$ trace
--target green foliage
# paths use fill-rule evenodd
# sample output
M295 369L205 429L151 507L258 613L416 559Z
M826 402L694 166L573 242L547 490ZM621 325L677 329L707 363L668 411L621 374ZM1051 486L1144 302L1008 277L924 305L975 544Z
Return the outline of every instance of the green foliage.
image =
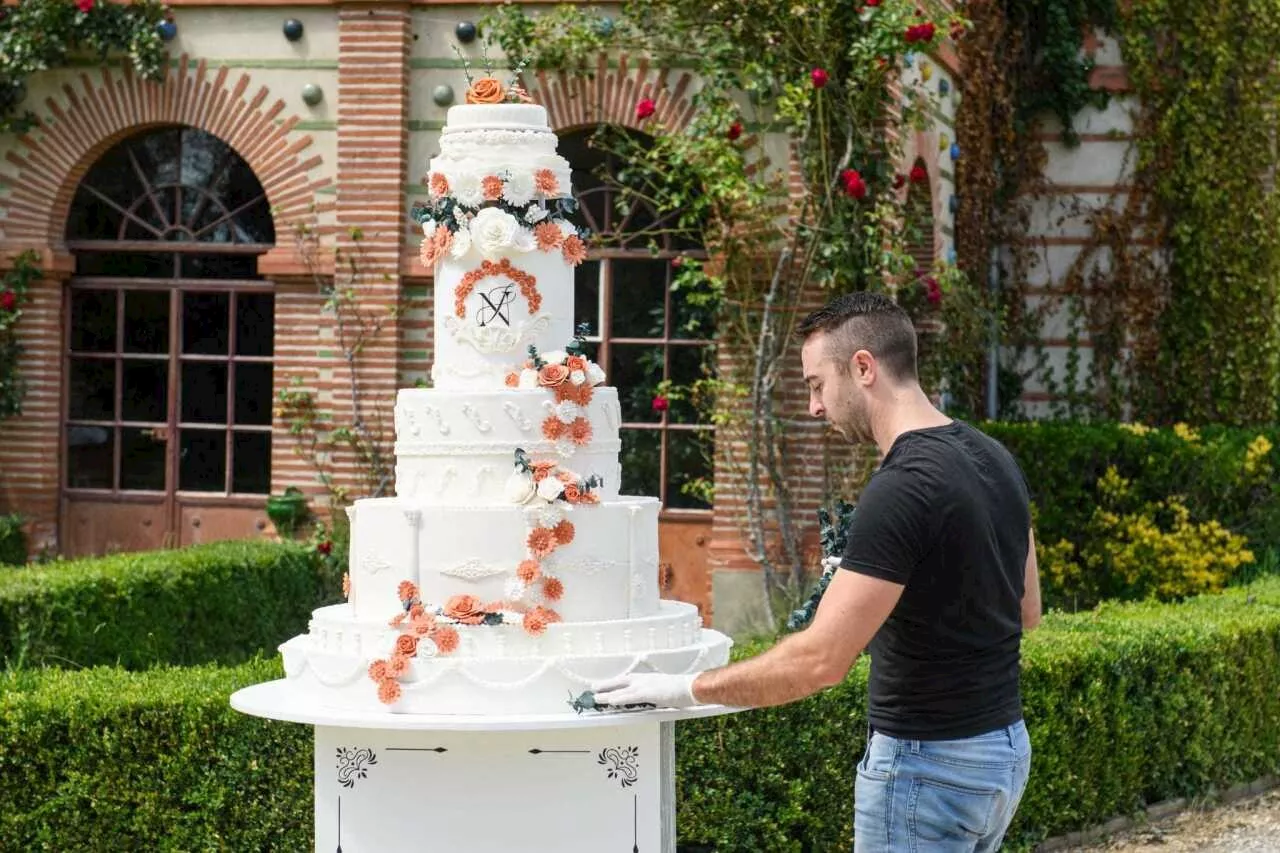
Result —
M100 61L113 54L126 54L138 75L148 79L160 79L166 50L156 27L169 15L168 8L156 0L133 0L127 4L104 0L20 0L16 6L6 6L0 19L0 131L24 132L36 124L32 113L15 114L26 95L25 79L33 73L65 66L78 54L89 54Z
M312 729L251 717L233 711L227 700L236 689L282 676L278 662L257 660L235 668L195 667L187 669L158 668L141 674L103 667L76 672L58 671L0 674L0 802L0 834L6 849L29 851L145 850L190 853L197 851L298 851L312 849Z
M37 265L38 256L32 251L26 251L16 255L0 277L0 420L20 414L26 387L19 373L19 363L23 350L18 340L17 327L23 315L23 307L29 300L29 291L32 284L39 279L41 272Z
M1134 570L1133 560L1195 555L1197 559L1176 563L1188 571L1183 592L1195 589L1194 575L1205 568L1199 558L1240 549L1212 547L1192 525L1219 522L1226 530L1244 537L1257 558L1262 550L1280 545L1280 480L1274 474L1280 466L1280 429L1253 430L1218 426L1193 430L1183 425L1156 429L1134 424L1032 422L980 424L982 429L1004 443L1019 461L1030 485L1036 509L1036 533L1042 556L1059 563L1076 555L1091 555L1096 569L1085 575L1072 574L1068 566L1059 584L1051 573L1041 577L1047 604L1075 609L1111 595L1142 596L1160 583L1155 577L1173 570L1172 565L1150 565L1141 571L1146 580L1136 584L1122 577ZM1108 470L1129 484L1122 503L1109 502L1099 483L1108 483ZM1132 547L1145 536L1153 535L1153 523L1166 534L1180 530L1172 539L1146 540L1156 550L1144 555ZM1130 569L1117 572L1116 556ZM1193 548L1162 549L1180 542ZM1177 521L1185 507L1185 522Z
M23 527L25 520L21 515L15 513L7 515L0 516L0 565L20 566L26 564L28 557L28 543L25 531Z
M12 667L50 665L72 667L112 665L138 670L162 664L236 663L262 650L271 650L288 637L305 631L310 612L318 605L337 601L338 578L319 564L310 551L299 546L233 540L174 551L157 551L30 566L0 573L0 659Z
M1174 0L1139 0L1125 5L1121 18L1123 54L1134 89L1145 107L1137 132L1136 182L1150 209L1150 217L1136 219L1134 231L1152 233L1167 251L1168 266L1151 295L1163 306L1159 324L1160 347L1152 360L1158 369L1135 384L1140 415L1161 424L1180 419L1198 423L1269 424L1280 415L1280 198L1271 185L1277 162L1274 146L1258 142L1271 136L1280 102L1280 69L1274 59L1280 38L1280 6L1273 0L1191 3Z
M141 674L103 667L84 671L16 671L0 676L0 802L0 837L21 850L135 849L140 842L155 850L311 850L312 742L309 728L245 716L230 709L227 699L237 688L280 677L279 663L257 660L232 668L154 669ZM1027 850L1035 841L1092 826L1166 798L1198 795L1280 771L1280 577L1177 605L1108 605L1086 614L1051 613L1024 644L1023 696L1036 767L1012 829L1010 847ZM841 685L792 705L679 724L677 728L677 818L682 850L724 853L779 853L849 849L855 764L865 744L866 658ZM763 651L763 644L737 648L737 658Z

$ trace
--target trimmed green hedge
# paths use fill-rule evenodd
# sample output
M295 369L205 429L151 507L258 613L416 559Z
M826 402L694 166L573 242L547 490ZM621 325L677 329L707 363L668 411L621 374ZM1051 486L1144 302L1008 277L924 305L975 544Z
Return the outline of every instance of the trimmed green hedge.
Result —
M111 664L134 670L162 664L238 663L262 649L272 653L281 640L305 631L311 611L320 604L339 600L339 580L301 545L233 540L174 551L147 552L23 567L0 572L0 659L9 665L86 667Z
M239 687L280 676L276 662L254 661L235 668L156 669L142 674L113 670L22 672L0 679L0 812L0 837L20 850L112 849L301 851L312 849L311 729L247 717L230 710L227 697ZM1024 695L1034 754L1031 782L1013 827L1010 846L1016 848L1136 810L1142 805L1280 772L1280 577L1178 605L1124 604L1075 615L1052 614L1026 641ZM679 834L685 851L815 853L849 848L854 765L864 745L865 658L841 687L789 706L678 725Z

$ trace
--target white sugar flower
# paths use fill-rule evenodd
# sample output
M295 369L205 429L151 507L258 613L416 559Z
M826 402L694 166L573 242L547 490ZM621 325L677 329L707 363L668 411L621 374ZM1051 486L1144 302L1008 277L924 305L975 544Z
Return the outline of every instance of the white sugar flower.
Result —
M586 373L581 370L572 370L569 375L569 381L574 385L580 386L584 384L586 380Z
M566 424L572 424L582 413L582 409L580 405L574 402L566 400L553 405L553 413L557 419Z
M594 362L588 362L586 372L586 376L587 380L592 386L600 384L605 381L605 374L602 368Z
M536 191L535 183L532 174L522 171L516 171L507 176L503 189L503 198L511 204L517 206L527 205L533 198Z
M519 252L526 253L536 250L537 246L536 240L531 230L524 228L519 228L516 233L513 243L514 248Z
M505 584L503 597L506 601L517 602L522 600L527 591L527 587L522 581L517 578L512 578Z
M547 501L553 501L557 499L563 490L563 485L559 480L549 475L537 484L537 492L539 497Z
M508 478L505 488L505 496L512 503L518 505L528 504L537 494L537 485L530 473L515 471Z
M434 640L426 637L419 638L416 648L416 656L420 658L432 658L438 655L439 650Z
M539 205L527 209L524 214L524 219L531 224L535 224L546 218L549 214L545 207Z
M565 507L560 504L553 503L542 506L535 512L534 517L538 526L547 527L553 527L563 519Z
M567 352L563 350L557 350L553 351L549 351L542 354L542 358L547 362L553 364L562 364L567 358Z
M477 213L470 226L472 242L484 257L491 258L513 249L516 235L520 229L517 220L510 214L498 208L485 208Z
M538 388L538 371L526 368L521 370L519 377L518 388L527 390Z
M577 234L577 230L571 223L566 220L556 220L564 238Z
M472 241L470 232L466 228L461 228L454 232L449 251L453 259L458 260L462 259L470 250Z
M434 234L438 226L437 220L432 219L427 219L422 224L423 236L430 239Z
M484 202L484 191L481 176L475 172L463 171L452 176L451 183L453 194L458 203L467 207L477 207Z

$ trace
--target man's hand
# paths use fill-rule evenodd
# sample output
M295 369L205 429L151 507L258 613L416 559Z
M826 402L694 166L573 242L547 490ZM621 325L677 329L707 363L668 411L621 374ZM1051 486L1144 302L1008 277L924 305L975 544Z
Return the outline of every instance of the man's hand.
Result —
M591 685L595 700L598 704L616 706L636 704L650 704L665 708L688 708L701 703L693 696L692 685L698 673L670 675L661 673L632 673L605 681Z

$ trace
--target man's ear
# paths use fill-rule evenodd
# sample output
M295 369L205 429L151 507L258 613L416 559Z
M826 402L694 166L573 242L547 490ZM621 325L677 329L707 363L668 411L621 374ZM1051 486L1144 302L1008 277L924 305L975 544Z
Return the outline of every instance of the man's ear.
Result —
M876 367L874 358L866 349L858 349L853 355L850 362L852 375L855 379L865 384L875 377Z

